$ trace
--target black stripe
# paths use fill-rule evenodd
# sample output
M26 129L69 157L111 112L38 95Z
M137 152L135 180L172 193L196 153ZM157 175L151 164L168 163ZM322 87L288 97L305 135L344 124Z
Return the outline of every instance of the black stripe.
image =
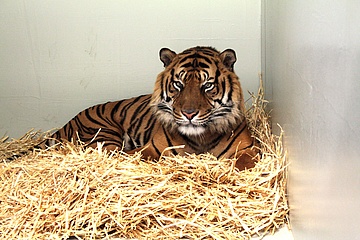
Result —
M181 135L189 146L194 149L198 149L199 147L198 143L196 142L198 141L194 141L186 136L187 135Z
M222 103L220 99L214 99L213 101L221 105L222 105ZM215 106L213 105L212 105L213 107Z
M95 111L94 111L94 107L90 108L89 108L85 110L84 109L84 113L87 119L91 121L91 122L104 127L105 125L97 120L93 118L92 113L93 111L97 114L95 115L98 116L97 113L96 108Z
M153 131L154 126L156 122L156 118L152 116L151 121L149 121L145 129L146 129L143 136L143 143L147 143L149 140L151 136L151 134Z
M218 158L222 156L231 148L235 141L239 140L237 139L238 137L244 130L247 126L247 125L243 123L242 125L243 125L241 129L238 134L237 134L234 136L232 136L233 139L229 142L231 143L228 143L226 148L217 156ZM239 127L241 127L240 125Z
M144 108L146 108L149 104L150 99L148 98L149 99L144 99L142 103L140 103L140 105L135 109L132 117L131 118L130 122L133 122L135 118L139 118L139 115L136 115L141 112L142 112ZM142 115L141 118L142 119L146 113L151 109L149 107L145 114ZM136 120L139 121L139 120L140 119Z
M219 136L212 141L211 142L209 145L209 149L208 147L209 150L212 149L217 146L219 142L223 139L223 137L225 136L221 135Z
M175 71L173 68L170 73L171 77L171 81L174 81L174 75Z
M181 64L186 61L190 59L194 59L194 58L196 59L197 58L205 60L207 63L211 64L213 63L208 57L201 55L197 53L193 53L195 54L189 55L185 57L179 61L179 64Z
M204 56L200 57L205 60L207 63L211 64L214 62L212 61L208 58Z
M120 113L121 118L120 119L120 125L123 125L124 121L127 119L126 116L130 107L131 107L135 104L142 98L147 95L142 95L138 97L137 97L131 101L123 107Z
M202 49L201 52L212 57L214 56L214 52L212 50Z
M198 63L201 68L210 68L208 65L202 62L200 62Z
M167 104L163 103L159 103L157 106L157 109L162 111L167 112L172 114L172 110L171 109Z
M163 101L164 96L163 95L164 88L163 90L164 82L164 75L161 75L160 85L161 87L161 92L160 97Z
M223 80L221 84L222 86L222 90L223 92L222 93L221 100L224 99L225 95L227 94L226 87L226 82L224 81ZM232 99L230 98L228 98L228 101ZM231 89L231 84L230 87Z
M104 143L103 147L105 147L105 148L110 145L115 145L120 149L118 150L122 149L123 145L122 144L118 144L117 142L110 141L112 142L106 141L104 141Z
M137 121L132 124L136 126L131 130L136 134L138 134L142 132L140 131L139 130L141 126L142 126L144 117L148 116L149 111L150 113L150 108L149 108L140 116L137 115ZM134 115L136 115L135 113Z
M113 126L113 125L112 121L109 120L105 114L105 105L107 104L104 104L97 106L96 111L98 117L106 123L105 125L108 125Z
M179 67L183 68L186 68L193 67L193 65L190 61L189 63L184 64Z
M214 82L217 84L219 83L219 77L221 73L220 72L218 68L216 71Z
M228 75L229 87L229 92L227 93L228 97L229 100L232 101L232 95L233 89L232 91L233 80L231 76L231 74Z
M122 113L119 113L119 109L121 108L124 101L125 100L120 100L122 101L117 102L111 111L110 114L111 117L113 122L116 122L116 123L120 129L121 124L120 126L120 122L117 122L115 121L114 117L115 119L115 116L118 116Z
M122 133L118 131L117 130L117 129L104 128L103 130L102 128L99 134L100 135L109 134L107 135L116 136L118 138L122 139L123 137L123 133Z
M156 152L160 157L161 155L161 153L157 147L155 146L154 139L151 140L152 145L154 148Z
M168 144L166 144L170 147L173 146L173 145L169 136L168 135L168 134L165 129L164 126L162 126L164 134L166 138L166 140ZM175 155L179 154L178 153L174 148L171 148L172 153Z

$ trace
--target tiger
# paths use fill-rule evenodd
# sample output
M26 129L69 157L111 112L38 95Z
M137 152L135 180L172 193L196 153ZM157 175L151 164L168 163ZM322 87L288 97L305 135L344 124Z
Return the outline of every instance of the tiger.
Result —
M238 76L234 73L234 65L237 60L235 50L227 49L221 53L212 47L197 46L185 50L178 54L168 48L162 48L159 52L160 59L164 66L164 70L157 75L153 93L122 100L95 105L80 112L47 140L46 146L54 145L55 142L71 141L75 143L81 142L87 147L96 148L100 142L103 148L111 151L120 149L129 154L141 152L143 159L148 159L156 161L163 155L180 155L209 153L218 158L228 158L236 160L235 167L240 170L249 169L255 166L258 154L255 138L250 133L245 117L245 106L243 93Z

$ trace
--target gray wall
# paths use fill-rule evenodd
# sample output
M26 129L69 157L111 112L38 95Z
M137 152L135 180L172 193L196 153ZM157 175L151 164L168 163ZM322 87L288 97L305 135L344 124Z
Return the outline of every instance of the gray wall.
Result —
M6 0L0 2L0 138L4 133L17 138L32 127L44 130L62 125L82 109L96 103L128 97L149 92L152 88L156 75L162 68L157 52L163 45L179 51L194 45L212 45L220 50L231 47L237 51L238 59L236 70L241 79L245 90L256 91L258 82L258 73L262 65L265 73L266 93L273 109L273 123L280 122L286 133L285 142L290 162L289 191L291 210L291 221L295 239L357 239L360 222L360 156L359 144L360 140L360 1L299 1L262 0L262 51L260 45L260 1L247 0L239 1L106 1L32 1Z
M290 218L295 239L360 239L360 88L360 2L348 0L342 1L307 1L301 0L285 1L263 0L263 68L265 72L266 92L273 109L273 122L279 122L285 130L285 144L290 162L289 189L291 212Z
M53 1L31 0L27 1L17 0L0 0L0 138L5 134L18 138L31 128L46 130L51 128L60 127L81 110L92 105L111 100L116 100L151 92L157 75L163 68L158 56L159 48L168 47L178 52L195 45L204 45L216 47L220 51L230 47L236 50L238 58L235 69L241 79L245 90L256 91L258 84L258 74L261 70L261 30L260 21L261 1L247 0L232 1L186 0L181 1L145 0L130 1L114 0L103 1L89 0L71 0Z

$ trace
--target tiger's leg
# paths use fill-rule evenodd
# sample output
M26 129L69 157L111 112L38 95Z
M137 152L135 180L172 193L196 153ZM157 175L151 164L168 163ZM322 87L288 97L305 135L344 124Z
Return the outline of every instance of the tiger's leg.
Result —
M157 160L163 155L171 155L185 154L183 153L188 150L185 148L180 147L186 143L182 139L175 135L170 134L163 126L160 125L153 129L153 133L148 143L146 143L144 147L137 148L132 150L126 151L129 154L133 154L140 151L145 159ZM177 133L172 133L175 134ZM190 152L192 151L187 151Z
M237 159L235 166L240 170L248 169L254 167L258 159L258 154L259 150L257 146L256 141L251 135L249 131L245 122L243 122L235 131L225 138L227 140L220 143L214 151L213 154L218 157L221 157L233 159Z
M237 159L235 166L240 170L249 169L254 167L256 163L259 159L259 149L256 143L256 140L251 137L249 132L249 140L240 140L236 149L231 149L233 150L229 151L233 153L231 157Z
M137 153L141 153L144 159L150 160L152 161L156 161L160 158L161 154L161 151L160 153L154 148L152 144L147 144L146 146L130 150L125 151L126 153L131 155Z
M236 156L237 160L235 166L240 170L249 169L254 167L256 162L258 161L258 154L256 150L254 148L256 147L252 147L252 148L244 150L239 152L238 156Z

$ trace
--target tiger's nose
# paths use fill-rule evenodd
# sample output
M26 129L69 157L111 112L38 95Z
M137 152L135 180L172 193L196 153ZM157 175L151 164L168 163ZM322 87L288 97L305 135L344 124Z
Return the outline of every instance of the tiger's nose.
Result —
M191 120L197 115L199 111L197 111L193 109L186 109L181 111L184 116L189 120Z

